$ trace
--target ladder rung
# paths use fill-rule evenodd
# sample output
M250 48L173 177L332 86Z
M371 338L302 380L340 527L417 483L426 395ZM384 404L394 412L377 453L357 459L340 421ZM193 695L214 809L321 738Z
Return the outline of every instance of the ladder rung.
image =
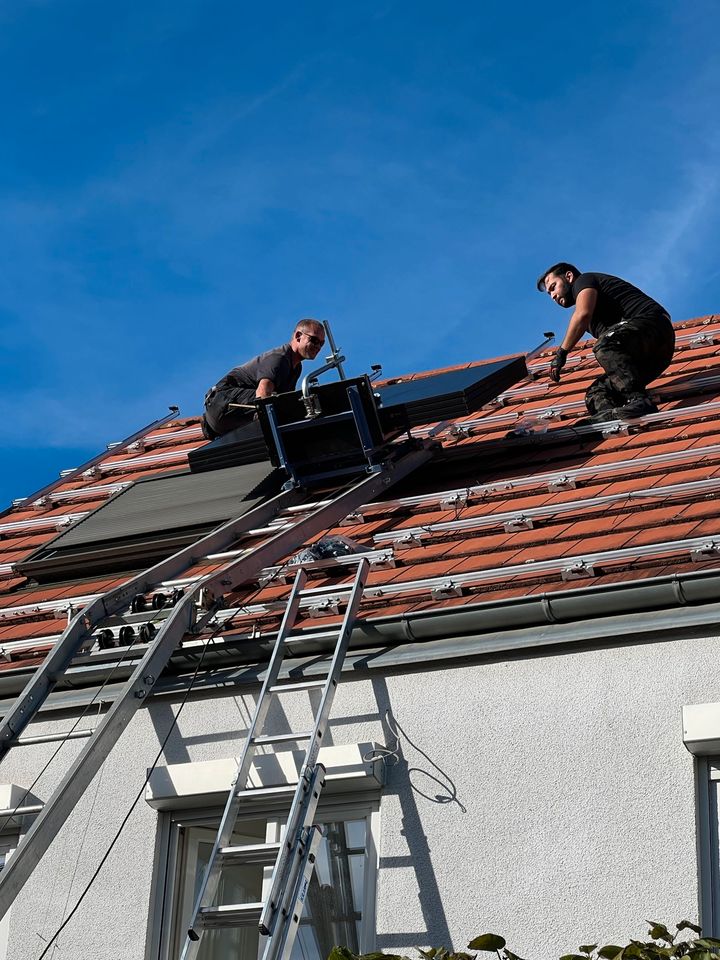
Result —
M288 742L298 742L310 739L313 732L305 732L303 733L293 733L285 734L265 735L253 737L250 742L256 746Z
M266 843L241 846L220 847L217 855L219 860L225 865L272 865L276 860L282 845L281 843Z
M195 922L195 930L202 929L253 926L258 925L263 909L263 903L255 903L227 905L201 908Z
M326 681L324 678L319 680L311 680L289 683L279 683L268 688L268 692L272 693L291 692L295 692L324 687Z

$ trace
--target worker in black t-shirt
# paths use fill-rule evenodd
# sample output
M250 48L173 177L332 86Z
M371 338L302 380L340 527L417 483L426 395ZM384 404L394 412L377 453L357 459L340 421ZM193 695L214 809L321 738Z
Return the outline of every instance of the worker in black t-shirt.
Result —
M249 422L255 415L255 399L294 390L300 376L302 361L315 359L325 342L325 330L321 322L311 319L302 319L296 326L290 342L270 350L229 371L205 396L205 412L202 419L203 434L209 439L213 439Z
M538 278L537 288L548 293L557 304L574 310L561 345L557 350L550 366L550 378L557 383L569 353L586 332L597 338L593 352L604 373L591 384L585 395L586 407L594 421L639 416L658 410L644 388L668 366L673 356L675 341L674 331L668 312L658 303L627 281L608 274L592 272L583 273L570 263L560 262L549 268Z

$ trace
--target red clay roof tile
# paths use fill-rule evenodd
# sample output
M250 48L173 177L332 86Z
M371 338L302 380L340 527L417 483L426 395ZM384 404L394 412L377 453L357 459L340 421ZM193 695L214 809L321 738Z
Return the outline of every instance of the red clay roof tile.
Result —
M473 436L460 441L448 435L440 439L449 450L478 451L477 461L468 460L467 481L470 486L514 480L520 487L502 485L457 511L421 504L378 512L373 506L364 522L340 524L335 530L371 548L376 535L448 522L451 526L416 544L379 544L394 550L398 566L371 571L370 585L398 586L465 573L519 565L521 572L468 587L461 597L432 598L427 584L410 593L371 599L363 609L371 616L385 616L573 589L577 582L564 582L558 570L543 573L544 562L720 534L720 495L717 502L701 490L690 489L681 499L664 500L663 488L720 477L720 410L711 407L720 395L720 344L691 343L696 336L711 334L720 339L720 317L715 315L676 324L680 340L672 366L655 384L666 417L631 426L629 434L573 434L566 429L583 419L583 393L599 369L587 345L574 352L559 386L549 382L546 371L553 349L531 361L539 379L525 381L505 393L505 404L487 408L462 419L472 426ZM0 533L0 608L6 609L93 595L124 581L121 575L61 585L33 586L13 574L9 564L56 535L53 518L85 513L106 502L116 486L183 467L188 452L203 444L196 416L155 426L135 449L112 449L89 475L59 482L45 503L33 505L32 498L5 512L2 522L30 522L30 526ZM612 558L581 584L616 583L669 573L720 569L718 559L694 562L679 548L678 557ZM60 632L68 619L51 611L0 622L0 643L12 643ZM572 512L538 518L532 529L507 532L498 525L483 529L451 525L462 521L578 503ZM254 584L228 598L228 604L277 602L288 594L289 585L275 583L260 589ZM550 490L546 478L528 486L524 477L570 474L582 470L572 488ZM627 498L607 506L582 506L590 498L622 495L644 490L653 490L658 499ZM217 564L201 560L185 574L190 578L217 569ZM335 573L325 571L311 579L311 587L339 582ZM528 439L507 437L520 423L537 432ZM36 658L18 647L17 660L3 667L34 663ZM253 616L264 628L277 623L277 612ZM558 409L561 420L538 421L537 412ZM673 421L672 411L698 407ZM494 446L490 455L481 447L492 439ZM331 620L313 619L307 622L318 627ZM31 525L40 518L47 520L40 530ZM448 486L459 489L463 483L454 479Z

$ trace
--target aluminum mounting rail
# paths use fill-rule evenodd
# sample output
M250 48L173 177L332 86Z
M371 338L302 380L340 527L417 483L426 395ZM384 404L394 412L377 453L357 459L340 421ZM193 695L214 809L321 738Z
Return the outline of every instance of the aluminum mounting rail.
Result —
M601 464L520 476L515 478L503 478L480 485L468 485L431 494L416 495L365 506L361 509L369 516L385 515L404 509L438 504L446 509L467 498L481 498L488 495L539 489L569 489L579 480L598 477L598 482L619 473L632 472L635 467L654 467L687 462L699 467L706 458L720 458L720 443L689 449L626 459Z
M391 568L395 566L395 554L393 548L387 548L324 560L319 560L302 563L302 568L310 574L334 566L351 566L363 560L367 560L371 570ZM170 614L172 607L165 607L161 609L133 614L126 617L119 618L117 623L103 623L103 629L109 631L117 640L123 626L132 626L138 634L142 627L148 625L157 628ZM40 647L50 647L60 639L60 633L0 643L0 657L8 658L11 654ZM298 565L289 564L285 567L277 566L267 567L260 572L257 579L260 584L272 581L283 583L297 572ZM199 575L191 578L183 578L162 584L161 587L185 587L198 581ZM225 559L231 559L249 551L236 550L217 555ZM132 643L133 649L137 651L145 647L149 641L144 642L135 638ZM88 659L83 661L83 666L92 666L94 654L91 652ZM217 621L222 622L225 618L221 610L217 616ZM60 608L57 612L65 612L66 608ZM126 649L128 644L122 643L122 649ZM104 657L109 651L102 651Z
M656 499L663 502L696 496L700 497L720 491L720 477L707 480L675 484L576 500L511 511L505 511L450 521L445 521L380 533L373 536L374 543L401 545L405 538L426 539L438 534L498 527L505 527L507 532L532 528L532 520L557 517L579 512L584 513L596 508L602 508L615 504L636 500Z
M5 534L30 530L63 528L86 516L89 511L83 511L52 516L44 516L22 520L3 523L0 523L0 534Z
M573 411L586 414L584 402L579 400L556 403L552 405L530 409L523 413L511 411L486 417L478 417L452 422L447 432L461 436L478 436L486 426L506 425L520 428L538 423L556 423ZM568 426L574 433L595 433L603 431L605 426L610 427L616 424L635 427L670 421L674 422L701 414L711 416L720 412L720 402L712 401L707 403L684 407L668 408L630 420L609 420L604 424L587 424ZM432 428L415 428L412 435L421 437L429 433Z
M118 481L111 483L90 485L76 489L53 492L44 497L29 504L30 508L37 508L41 501L47 501L48 506L56 503L71 502L87 499L101 499L107 496L108 498L132 485L133 481Z
M133 467L144 466L167 462L177 459L182 459L186 457L188 451L182 450L170 450L155 454L151 454L147 456L140 456L114 461L108 461L99 463L90 469L83 472L83 476L95 476L110 472L117 469L123 469L129 467Z
M82 607L106 595L96 593L88 595L69 596L49 601L45 601L29 604L0 608L0 621L31 616L39 613L60 612L66 612L69 607Z
M661 560L673 556L686 555L695 562L720 557L720 536L715 540L711 537L693 538L597 552L592 551L551 560L529 561L519 564L510 564L454 574L450 571L442 576L367 586L364 595L368 600L393 598L411 594L429 592L433 599L442 599L447 596L462 594L462 588L496 582L507 583L511 578L530 579L559 573L564 581L597 576L594 568L609 564L649 558ZM329 612L335 613L338 604L345 602L348 592L346 587L327 585L304 590L300 600L301 609L317 609L322 601ZM241 610L244 617L276 612L283 608L283 600L248 605Z
M378 495L428 461L434 449L429 445L396 451L396 458L379 465L373 472L339 494L328 504L299 519L292 529L280 531L247 553L196 582L175 606L90 739L63 778L0 875L0 917L4 916L52 841L99 770L127 724L146 699L177 646L188 633L199 633L212 621L227 594L256 577L263 568L282 559L313 536L329 528L351 510ZM87 609L73 620L64 637L73 637L71 642L57 644L4 719L0 733L4 753L25 727L73 656L92 631ZM181 551L183 563L205 555L214 536L217 542L209 549L217 549L223 537L237 536L244 526L255 525L258 513L265 512L269 515L300 499L302 493L294 487L200 540L193 550ZM150 590L175 558L171 558L102 598L90 613L101 619L103 605L115 612L129 605L134 594ZM198 605L201 595L206 612L198 616Z

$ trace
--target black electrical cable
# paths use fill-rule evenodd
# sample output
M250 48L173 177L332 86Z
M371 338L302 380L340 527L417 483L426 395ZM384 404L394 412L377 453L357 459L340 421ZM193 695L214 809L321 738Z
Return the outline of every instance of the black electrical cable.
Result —
M26 789L12 811L5 815L5 819L0 829L4 829L8 822L13 818L44 774L57 757L61 750L70 739L69 735L73 733L89 711L92 706L98 703L98 699L116 671L125 661L128 650L114 663L109 673L91 699L81 711L74 723L59 742L57 746L32 782ZM101 702L97 705L101 706Z
M50 948L74 916L113 850L133 812L143 795L150 778L162 756L168 741L176 726L180 715L193 688L194 683L210 643L216 635L212 633L207 640L185 693L166 735L154 760L146 775L141 787L117 830L106 851L69 914L48 941L38 960L45 958Z

